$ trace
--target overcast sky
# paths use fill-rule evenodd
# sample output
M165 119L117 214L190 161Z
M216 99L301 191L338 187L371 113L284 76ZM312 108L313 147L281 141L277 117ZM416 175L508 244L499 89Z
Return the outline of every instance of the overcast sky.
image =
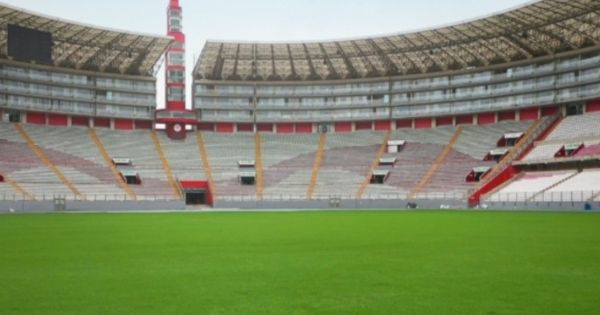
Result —
M187 36L187 65L190 72L206 40L211 39L257 41L285 41L320 40L361 37L404 32L459 22L487 15L515 7L532 1L525 0L355 0L180 0L184 13L184 31ZM160 35L166 33L166 8L169 0L115 0L87 1L61 0L0 0L0 2L48 15L99 26ZM163 99L162 91L159 91L159 105Z

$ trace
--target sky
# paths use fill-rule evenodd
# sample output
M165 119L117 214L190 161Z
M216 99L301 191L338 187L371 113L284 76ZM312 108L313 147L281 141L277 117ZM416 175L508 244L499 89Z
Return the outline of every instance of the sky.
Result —
M488 15L530 2L530 0L420 0L416 1L396 0L202 0L179 0L183 10L183 25L187 38L187 59L188 74L192 70L206 40L279 41L301 41L342 39L399 33L455 23ZM104 0L100 1L50 0L0 0L9 5L56 17L98 26L158 35L166 34L166 8L169 0ZM161 87L158 91L159 104L164 104L164 92ZM164 84L163 75L159 75L158 86Z

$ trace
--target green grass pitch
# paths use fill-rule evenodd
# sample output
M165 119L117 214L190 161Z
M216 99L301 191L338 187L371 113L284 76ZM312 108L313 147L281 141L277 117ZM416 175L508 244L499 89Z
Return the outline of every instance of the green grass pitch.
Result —
M600 314L600 216L584 213L453 212L334 212L163 214L86 214L0 215L0 314L18 314L345 314Z

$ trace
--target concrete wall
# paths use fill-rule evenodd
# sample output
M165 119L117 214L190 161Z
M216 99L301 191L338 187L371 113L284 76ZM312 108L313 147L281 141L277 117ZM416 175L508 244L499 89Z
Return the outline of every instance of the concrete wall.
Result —
M181 201L67 201L65 211L147 211L182 210L186 209L185 203ZM0 213L8 213L12 208L16 212L26 212L30 213L41 212L51 212L57 210L53 201L43 201L39 202L27 201L0 201Z
M334 199L330 200L258 201L218 201L213 210L300 210L373 209L405 209L410 208L407 200L345 200ZM103 212L136 211L168 211L187 210L186 205L180 201L67 201L65 211L99 211ZM492 203L481 204L479 209L512 211L517 210L542 211L600 211L600 202L530 202ZM34 202L30 201L0 201L0 213L7 213L12 209L18 213L38 213L53 212L57 210L53 201ZM417 200L410 202L415 204L418 209L468 209L467 202L453 200Z
M241 209L245 210L252 209L262 210L293 209L301 210L306 209L401 209L408 208L409 201L405 200L347 200L334 199L330 200L289 200L237 201L217 201L214 208L229 209ZM458 209L467 208L467 201L455 200L416 200L411 202L416 204L418 208L425 209L432 209L447 208Z

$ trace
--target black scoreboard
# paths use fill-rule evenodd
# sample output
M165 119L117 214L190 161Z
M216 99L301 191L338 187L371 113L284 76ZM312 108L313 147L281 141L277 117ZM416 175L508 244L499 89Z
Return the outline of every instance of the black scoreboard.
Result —
M53 43L52 38L52 34L48 32L44 32L15 25L8 24L7 28L8 34L8 55L19 61L32 61L43 64L52 64L52 47Z

